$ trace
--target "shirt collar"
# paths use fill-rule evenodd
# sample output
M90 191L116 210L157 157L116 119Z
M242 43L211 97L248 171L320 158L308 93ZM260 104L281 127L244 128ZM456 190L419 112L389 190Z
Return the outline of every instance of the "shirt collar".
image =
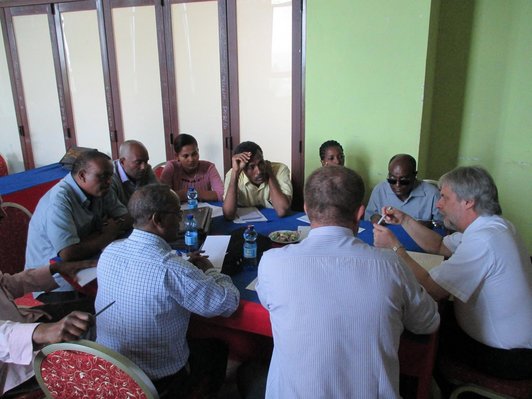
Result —
M70 173L66 175L64 179L65 183L69 185L72 189L83 206L90 206L91 200L83 191L79 186L73 177L71 173Z
M130 179L124 170L119 160L116 160L117 169L122 183L123 183L130 180Z
M138 229L135 228L130 235L128 239L135 241L139 241L143 243L151 244L156 245L164 249L168 250L172 250L171 246L161 237L153 233Z
M312 228L309 233L309 236L319 236L332 235L339 236L354 237L354 234L352 230L348 228L340 226L324 226L320 227Z
M422 182L418 180L416 180L414 187L407 198L403 201L404 203L408 202L411 198L416 197L423 197L425 196L425 192L421 189ZM385 187L386 185L385 191L387 196L393 196L399 199L396 195L392 190L389 183L385 181Z

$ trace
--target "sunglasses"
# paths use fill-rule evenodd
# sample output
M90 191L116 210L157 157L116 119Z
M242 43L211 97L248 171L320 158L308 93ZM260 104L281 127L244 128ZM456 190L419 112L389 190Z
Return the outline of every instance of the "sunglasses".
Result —
M388 179L387 177L387 182L391 185L396 185L398 181L399 183L399 185L404 186L409 185L412 183L412 179L404 178L398 179L389 177Z

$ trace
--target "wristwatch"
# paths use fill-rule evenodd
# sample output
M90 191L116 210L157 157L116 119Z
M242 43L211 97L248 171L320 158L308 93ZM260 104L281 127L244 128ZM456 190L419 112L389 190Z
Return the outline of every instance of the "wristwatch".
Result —
M404 246L400 244L396 246L391 247L393 248L391 249L395 252L397 252L400 248L404 248Z

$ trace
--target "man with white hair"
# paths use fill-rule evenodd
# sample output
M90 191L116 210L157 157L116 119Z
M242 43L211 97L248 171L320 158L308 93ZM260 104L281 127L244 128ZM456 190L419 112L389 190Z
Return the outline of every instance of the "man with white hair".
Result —
M450 258L428 273L411 258L391 231L374 223L375 246L394 248L399 256L408 263L419 281L436 300L454 296L454 310L457 326L447 334L445 320L442 324L444 343L450 343L449 349L478 369L502 378L523 379L532 377L532 268L528 253L514 226L501 216L497 187L487 171L479 167L459 167L441 177L439 183L441 195L437 205L444 218L445 226L457 232L443 238L404 213L394 208L385 210L387 223L400 224L416 242L421 247L427 252L440 254Z

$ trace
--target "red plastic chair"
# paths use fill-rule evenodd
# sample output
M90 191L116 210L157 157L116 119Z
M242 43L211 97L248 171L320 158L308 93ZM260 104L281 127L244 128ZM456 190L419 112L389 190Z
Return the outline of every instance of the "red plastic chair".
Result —
M7 176L9 173L9 169L7 161L3 155L1 153L0 156L0 177L5 176Z
M91 399L102 398L125 399L158 399L159 396L151 381L141 369L128 359L120 354L91 341L82 340L78 341L48 345L39 352L34 363L34 369L37 380L48 398L59 399L69 399L82 398Z
M0 225L0 241L2 244L0 247L0 260L1 264L0 269L3 273L13 274L24 270L25 260L25 251L26 247L29 223L32 214L24 207L18 204L9 202L4 202L1 206L6 214Z
M532 379L522 380L506 380L488 375L476 369L449 355L440 355L438 362L438 369L442 377L452 385L456 387L450 394L450 399L458 399L462 393L473 393L486 398L495 399L532 399Z
M158 180L160 177L164 168L164 167L166 164L166 162L161 162L153 167L153 169L154 173Z

